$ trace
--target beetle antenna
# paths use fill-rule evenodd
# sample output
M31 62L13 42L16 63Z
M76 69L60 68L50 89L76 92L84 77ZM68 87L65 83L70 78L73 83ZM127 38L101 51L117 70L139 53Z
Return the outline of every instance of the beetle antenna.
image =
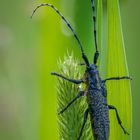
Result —
M72 32L78 43L80 47L82 53L82 57L84 60L87 66L89 66L89 64L87 56L85 54L80 40L76 33L70 24L66 19L58 10L58 9L51 4L41 4L39 5L34 9L32 14L31 17L32 18L35 13L39 8L44 6L48 6L55 10L55 11L63 20L67 25Z
M97 62L97 61L99 54L97 42L97 37L96 24L96 18L95 5L94 0L91 0L91 3L93 15L94 29L94 35L95 43L95 47L96 51L94 55L94 64L98 63Z

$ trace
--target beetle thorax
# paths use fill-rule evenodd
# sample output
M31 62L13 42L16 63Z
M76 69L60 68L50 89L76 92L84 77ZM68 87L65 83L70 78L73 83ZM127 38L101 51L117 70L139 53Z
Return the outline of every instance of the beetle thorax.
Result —
M88 86L92 86L92 88L99 88L100 87L100 83L101 79L100 78L98 69L96 65L95 64L91 64L89 67L89 69L88 67L85 73L86 78L85 76L86 80L87 87Z
M86 72L90 75L88 76L92 76L90 77L97 75L99 73L98 70L97 66L95 64L91 64L87 69Z

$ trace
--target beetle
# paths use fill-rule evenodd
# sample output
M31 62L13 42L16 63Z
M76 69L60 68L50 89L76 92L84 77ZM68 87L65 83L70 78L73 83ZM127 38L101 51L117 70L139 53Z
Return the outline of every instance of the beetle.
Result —
M120 118L117 110L115 106L107 104L107 95L106 82L112 80L132 79L128 76L121 76L113 77L102 80L99 73L97 63L99 55L98 47L97 43L96 22L96 16L95 5L94 0L91 0L91 4L93 15L94 32L95 48L96 50L94 54L93 62L94 63L90 64L87 56L84 51L82 44L78 36L70 24L66 19L58 10L58 9L51 4L42 4L36 7L33 12L31 16L31 18L32 18L37 9L43 6L47 6L52 8L62 19L66 24L68 27L72 32L80 47L82 58L84 62L85 63L81 64L86 66L85 73L82 79L76 80L78 79L73 79L54 72L50 73L53 75L73 83L75 84L79 84L84 83L86 86L85 90L80 90L76 97L67 104L59 113L59 115L63 113L79 98L84 95L86 95L87 99L88 108L86 110L84 114L84 118L83 123L81 127L81 130L79 130L79 135L77 139L78 140L81 138L83 131L85 125L88 117L88 114L90 114L90 121L91 123L94 140L109 140L109 123L110 125L109 118L109 110L111 109L115 110L117 120L124 133L125 134L129 135L129 134L124 127Z

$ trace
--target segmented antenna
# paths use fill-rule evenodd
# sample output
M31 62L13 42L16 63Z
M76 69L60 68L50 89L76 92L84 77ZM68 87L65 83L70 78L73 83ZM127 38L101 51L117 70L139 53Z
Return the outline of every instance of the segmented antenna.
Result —
M94 33L95 45L96 51L94 57L94 62L96 65L97 61L99 55L97 41L97 37L96 24L96 18L95 5L94 0L91 0L92 9L93 15L94 29Z
M82 57L84 60L88 68L89 64L89 62L87 57L84 52L82 45L79 38L78 37L76 33L70 24L65 18L58 10L58 9L51 4L41 4L39 5L34 9L32 14L31 17L31 19L37 10L38 9L43 6L48 6L55 10L55 11L63 20L67 25L72 32L78 43L80 47L82 53Z
M81 43L79 38L78 37L76 33L70 24L65 18L58 10L58 9L51 4L41 4L39 5L34 9L32 14L31 17L31 19L37 10L38 9L43 6L48 6L54 9L56 12L63 20L67 25L72 32L74 36L78 42L79 45L82 53L84 53L84 51Z
M95 5L94 0L91 0L92 7L93 17L94 27L94 31L95 45L97 51L98 49L97 45L97 41L96 28L96 18Z

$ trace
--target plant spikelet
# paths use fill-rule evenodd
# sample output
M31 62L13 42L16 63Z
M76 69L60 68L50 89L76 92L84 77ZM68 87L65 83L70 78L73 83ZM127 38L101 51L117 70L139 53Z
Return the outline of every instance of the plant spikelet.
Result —
M87 108L87 105L85 101L85 97L82 97L78 99L63 113L58 116L59 132L60 140L75 140L78 138L83 121L84 113ZM57 88L58 100L58 111L60 111L78 94L79 90L78 85L76 85L60 78L58 78ZM73 55L68 55L64 57L64 61L59 60L58 65L58 71L65 76L68 77L75 79L80 79L82 76L80 67L77 60L73 58ZM92 139L91 128L90 123L88 118L88 121L83 131L83 133L81 139L82 140L90 140Z

